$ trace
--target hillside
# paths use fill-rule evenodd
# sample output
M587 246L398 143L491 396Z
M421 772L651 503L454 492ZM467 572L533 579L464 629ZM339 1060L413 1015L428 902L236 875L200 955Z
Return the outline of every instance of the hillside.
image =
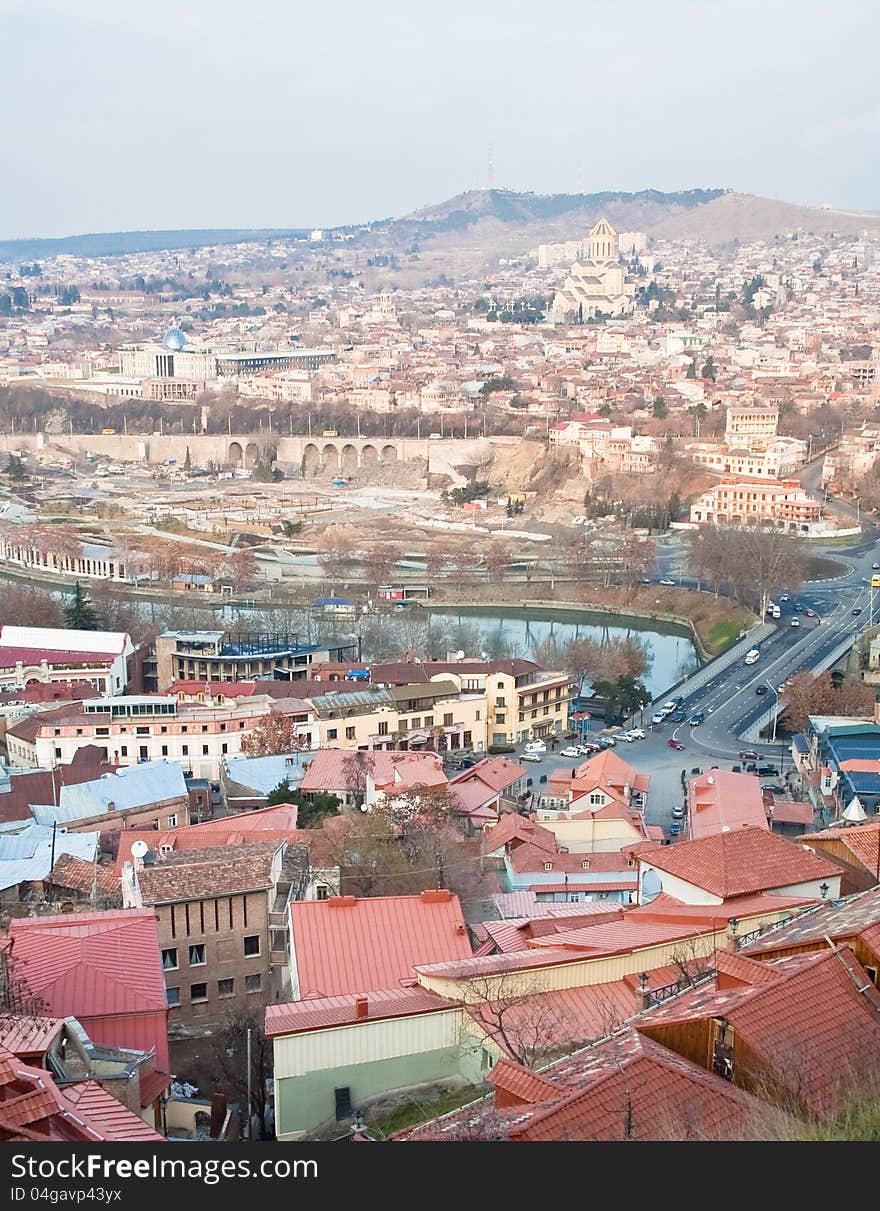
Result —
M269 239L303 236L308 232L303 229L194 229L184 230L131 231L126 232L85 234L54 238L37 237L26 239L0 240L0 261L17 261L52 257L63 254L88 258L177 249L193 249L207 246L232 244L244 242L262 242Z
M731 192L724 194L686 212L671 213L650 227L650 234L658 238L671 239L699 239L711 244L737 239L744 241L769 238L798 230L817 234L826 233L857 234L862 231L880 232L880 214L835 209L829 210L801 206L756 196Z

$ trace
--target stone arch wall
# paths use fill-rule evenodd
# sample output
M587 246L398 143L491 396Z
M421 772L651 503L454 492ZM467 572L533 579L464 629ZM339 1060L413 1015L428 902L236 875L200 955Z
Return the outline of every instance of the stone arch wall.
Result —
M249 442L246 447L244 453L245 461L245 465L250 468L255 467L259 461L259 449L256 442Z
M232 441L229 446L227 453L227 461L232 464L240 466L243 462L244 454L241 444L236 441Z
M325 469L331 471L338 471L339 467L339 451L337 446L331 443L328 443L323 446L321 453L321 461Z
M382 447L380 455L380 461L382 465L386 465L397 462L398 458L396 445L387 444Z
M317 474L320 467L321 459L320 451L317 445L313 443L309 443L303 448L302 463L302 474L304 478L313 477Z
M348 443L342 447L341 456L341 470L344 475L352 475L357 471L359 464L358 452L355 446L350 443Z

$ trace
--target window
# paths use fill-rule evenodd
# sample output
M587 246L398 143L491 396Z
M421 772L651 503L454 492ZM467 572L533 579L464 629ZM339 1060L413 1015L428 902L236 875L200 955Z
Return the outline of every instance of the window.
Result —
M426 728L433 727L433 716L425 716L424 721L424 725Z
M388 721L381 721L378 726L378 734L381 736L388 736Z
M189 748L187 744L181 745L181 751L183 756L187 756L189 753Z
M207 1001L207 987L206 983L197 983L191 985L190 992L190 999L193 1004Z
M111 730L107 727L98 727L95 734L98 736L109 736Z
M544 871L553 871L553 862L544 862Z
M589 869L590 865L590 861L588 859L582 861L582 869L586 870Z
M329 888L325 885L318 885L316 889L316 898L319 900L326 900L329 896Z
M503 714L496 714L494 720L496 724L505 724L506 720L506 716L502 713Z
M221 746L221 752L223 755L227 754L228 750L228 745L224 742Z
M453 713L445 713L443 719L444 726L453 726Z
M250 957L259 956L260 952L260 939L258 935L253 935L244 937L244 953L245 957Z
M605 798L601 792L592 792L589 797L589 801L591 805L596 805L600 806L604 804Z
M232 978L218 980L218 996L221 998L234 996L234 979Z
M180 987L169 987L166 991L166 998L168 1006L176 1006L180 1005Z
M328 741L331 740L336 740L338 736L338 729L334 728L332 729L328 729L327 734Z
M62 758L62 750L58 747L54 747L54 754L56 758Z
M128 756L128 749L126 745L121 745L120 752L122 756ZM60 751L58 755L60 756Z
M202 734L203 733L207 733L208 731L208 725L204 723L201 727Z
M162 965L164 970L173 970L178 968L178 953L176 948L162 949Z
M206 744L202 744L202 755L206 757L209 753L209 746Z
M191 944L189 947L189 962L190 966L205 965L205 944Z
M172 828L176 828L178 823L178 817L175 813L168 816L167 827Z
M345 736L347 740L354 740L356 730L354 726L347 726L345 730Z
M256 974L254 975L249 975L245 977L245 989L246 993L261 992L261 974Z
M168 745L161 745L161 754L164 758L168 756Z
M413 717L411 724L411 728L415 730L421 727L421 717Z

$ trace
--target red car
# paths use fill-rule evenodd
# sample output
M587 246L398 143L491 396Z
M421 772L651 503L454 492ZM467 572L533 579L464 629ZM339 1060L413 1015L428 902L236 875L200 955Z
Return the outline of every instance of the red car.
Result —
M684 743L679 740L674 738L670 738L667 743L669 747L676 750L681 751L685 749Z

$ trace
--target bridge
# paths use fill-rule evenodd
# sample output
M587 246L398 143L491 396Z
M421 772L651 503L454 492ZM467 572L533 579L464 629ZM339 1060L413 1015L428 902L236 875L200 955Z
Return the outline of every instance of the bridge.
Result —
M480 463L489 456L493 447L518 444L518 437L440 439L307 436L281 436L264 429L256 433L219 435L46 434L0 434L0 454L36 452L53 445L77 455L95 454L119 462L142 461L157 465L173 460L182 465L188 449L193 465L255 467L260 461L298 472L306 478L328 472L347 476L421 458L432 473L449 475L455 484L467 482L455 468Z

